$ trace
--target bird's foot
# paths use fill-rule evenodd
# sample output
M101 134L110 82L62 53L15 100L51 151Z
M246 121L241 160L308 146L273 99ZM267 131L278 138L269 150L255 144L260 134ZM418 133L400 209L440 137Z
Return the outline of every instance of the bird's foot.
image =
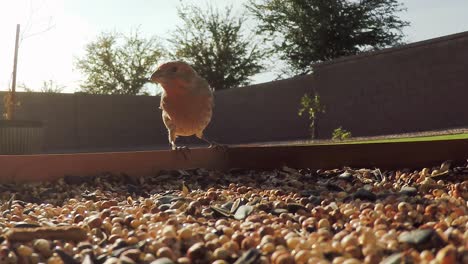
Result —
M178 153L181 153L186 161L188 158L188 154L190 154L190 149L186 146L174 146L176 145L172 146L172 150L174 150Z
M228 147L227 145L220 144L214 141L209 140L202 136L199 136L197 137L209 144L208 148L216 150L220 150L226 153L227 153Z
M221 144L214 142L210 142L210 144L208 148L216 150L218 150L222 151L227 152L228 148L228 146L226 145Z

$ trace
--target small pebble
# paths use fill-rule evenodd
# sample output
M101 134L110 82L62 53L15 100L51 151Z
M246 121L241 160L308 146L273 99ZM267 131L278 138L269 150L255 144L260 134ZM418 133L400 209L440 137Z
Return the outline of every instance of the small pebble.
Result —
M32 248L25 245L21 245L16 249L16 253L17 252L19 256L26 257L28 257L32 255L33 251L33 249Z
M163 257L152 261L151 264L175 264L175 262L174 262L169 258Z

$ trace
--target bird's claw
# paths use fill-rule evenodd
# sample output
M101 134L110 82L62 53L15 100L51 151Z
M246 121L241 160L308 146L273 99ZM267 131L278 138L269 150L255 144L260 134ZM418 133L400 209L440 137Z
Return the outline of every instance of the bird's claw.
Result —
M187 154L190 154L190 149L186 146L173 146L172 149L176 151L178 152L176 153L182 153L182 156L183 154L185 160L187 160L188 159Z
M226 145L224 145L216 143L211 143L208 148L212 149L221 150L227 150L228 148L228 146Z

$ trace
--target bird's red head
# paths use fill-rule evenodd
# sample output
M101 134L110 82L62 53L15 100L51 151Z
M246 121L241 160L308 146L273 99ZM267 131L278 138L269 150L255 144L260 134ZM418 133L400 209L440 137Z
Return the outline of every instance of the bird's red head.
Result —
M193 77L196 73L190 65L184 62L180 61L172 61L163 64L159 66L157 70L153 73L150 79L152 82L161 83L164 87L164 82L165 83L177 80L181 80Z

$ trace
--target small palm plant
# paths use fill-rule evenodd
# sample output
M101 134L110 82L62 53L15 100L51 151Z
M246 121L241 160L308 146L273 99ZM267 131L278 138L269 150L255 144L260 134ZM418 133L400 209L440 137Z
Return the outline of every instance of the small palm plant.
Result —
M309 118L310 122L309 128L311 133L312 139L315 139L317 136L317 132L316 128L317 122L317 115L320 113L325 113L325 107L321 102L320 96L317 94L313 94L315 95L311 96L308 94L304 94L304 95L301 99L300 103L301 107L299 110L298 115L301 116L305 113L307 113Z

